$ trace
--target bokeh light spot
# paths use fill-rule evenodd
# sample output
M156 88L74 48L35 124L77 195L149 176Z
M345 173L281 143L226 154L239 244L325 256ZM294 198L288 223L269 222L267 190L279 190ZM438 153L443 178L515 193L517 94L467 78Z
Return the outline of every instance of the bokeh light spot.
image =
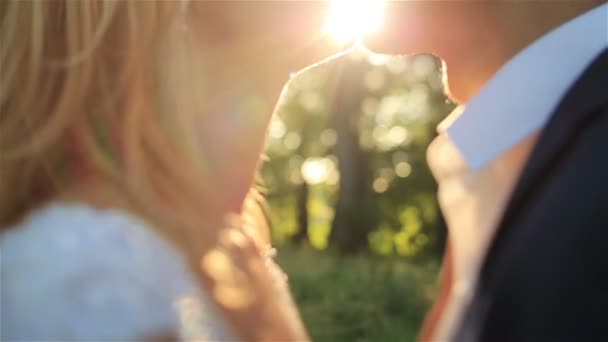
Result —
M395 166L395 174L399 177L403 178L408 177L411 173L411 166L408 162L403 161L398 163Z
M380 177L375 179L372 186L374 191L377 193L383 193L388 189L389 183L385 178Z

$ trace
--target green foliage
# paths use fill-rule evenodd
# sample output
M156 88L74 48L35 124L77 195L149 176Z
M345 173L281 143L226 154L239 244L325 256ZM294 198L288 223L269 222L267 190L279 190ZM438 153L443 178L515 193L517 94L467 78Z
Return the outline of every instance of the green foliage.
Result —
M333 251L317 252L308 248L282 248L279 253L279 262L289 277L290 285L304 321L314 341L413 341L418 333L423 318L431 303L436 290L436 278L438 267L437 262L411 263L402 258L388 257L381 257L365 254L348 257L336 255Z
M441 62L429 55L391 57L360 51L354 51L329 62L316 66L294 77L283 93L272 124L266 152L269 158L262 170L271 211L271 225L274 241L280 247L279 262L288 275L296 301L313 341L414 341L435 292L438 258L445 236L435 194L436 186L426 163L426 148L435 135L436 124L455 106L444 96L441 81ZM358 246L348 255L339 253L345 245ZM302 237L308 237L308 244L301 244ZM365 248L359 248L361 240Z
M272 123L267 148L268 161L263 165L262 173L273 213L273 229L275 240L280 243L286 242L300 230L297 208L308 208L307 225L309 241L315 248L326 249L330 239L336 249L361 239L372 251L382 255L396 254L408 257L437 256L442 249L445 233L436 199L436 184L426 164L426 148L435 135L435 126L454 106L443 93L441 62L430 55L404 56L384 56L361 50L355 50L327 63L316 66L296 75L289 83L281 98ZM310 187L305 199L299 198L296 194L302 186Z
M269 201L271 209L269 213L270 215L270 220L272 223L271 228L272 237L275 243L280 245L289 241L291 237L297 233L296 211L295 200L294 196L281 196Z

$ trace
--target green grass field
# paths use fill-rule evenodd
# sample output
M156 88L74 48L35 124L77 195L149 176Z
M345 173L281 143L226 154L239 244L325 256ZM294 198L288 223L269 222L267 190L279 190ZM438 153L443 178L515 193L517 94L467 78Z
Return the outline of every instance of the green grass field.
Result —
M278 261L288 275L291 287L310 335L314 341L414 341L425 313L432 301L435 292L438 267L437 262L414 263L395 257L381 257L367 254L347 257L337 255L329 251L319 252L306 248L285 247L280 249Z

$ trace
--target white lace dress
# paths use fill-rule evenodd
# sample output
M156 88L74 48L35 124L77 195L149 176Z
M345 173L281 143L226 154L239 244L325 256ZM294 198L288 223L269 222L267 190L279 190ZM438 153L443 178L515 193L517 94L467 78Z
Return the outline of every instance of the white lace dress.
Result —
M128 341L160 336L173 336L188 340L223 341L234 339L209 299L197 284L182 255L171 245L140 220L126 212L115 210L98 210L82 204L61 204L57 203L32 213L18 225L5 231L0 238L0 322L0 341L25 340L65 340Z

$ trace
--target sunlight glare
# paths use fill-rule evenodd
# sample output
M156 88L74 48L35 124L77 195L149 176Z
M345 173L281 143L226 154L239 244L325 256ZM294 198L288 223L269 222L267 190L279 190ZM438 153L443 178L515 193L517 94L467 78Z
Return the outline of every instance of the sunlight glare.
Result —
M329 12L323 32L338 44L344 44L361 39L365 35L375 32L379 29L383 21L384 13L385 1L381 0L332 0L330 6Z
M335 167L332 161L328 158L308 158L302 165L301 170L302 176L306 183L313 185L323 183L327 181Z

